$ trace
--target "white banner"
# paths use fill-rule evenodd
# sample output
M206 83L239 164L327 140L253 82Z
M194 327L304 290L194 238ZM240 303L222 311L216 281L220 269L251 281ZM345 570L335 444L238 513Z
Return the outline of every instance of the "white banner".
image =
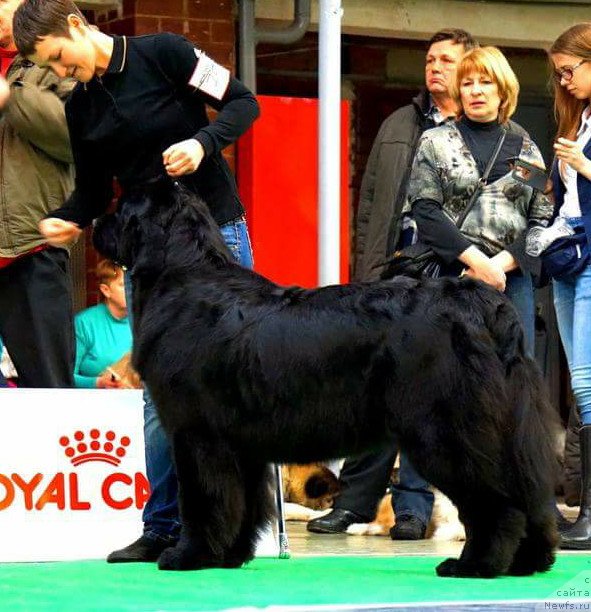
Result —
M109 552L133 542L142 532L141 514L149 495L149 486L145 474L142 394L139 390L39 389L0 389L0 413L3 421L0 425L0 532L2 536L0 562L70 560L104 558ZM278 540L270 529L258 545L257 555L278 556Z

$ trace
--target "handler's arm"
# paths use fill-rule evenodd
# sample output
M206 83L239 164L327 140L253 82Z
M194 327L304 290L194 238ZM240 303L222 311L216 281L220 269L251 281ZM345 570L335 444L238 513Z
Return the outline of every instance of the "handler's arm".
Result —
M105 212L113 196L112 184L113 174L108 165L108 160L96 149L84 143L80 137L80 125L85 119L69 101L66 107L66 112L76 172L75 189L62 207L51 212L47 217L60 219L75 224L80 228L86 227L96 218Z
M193 137L202 145L206 157L218 152L231 144L248 129L259 115L259 106L255 97L247 87L231 75L229 70L213 61L202 52L198 50L184 37L173 34L164 34L157 38L157 58L165 75L180 89L187 88L195 95L202 98L203 102L218 111L216 118L208 125L199 130Z

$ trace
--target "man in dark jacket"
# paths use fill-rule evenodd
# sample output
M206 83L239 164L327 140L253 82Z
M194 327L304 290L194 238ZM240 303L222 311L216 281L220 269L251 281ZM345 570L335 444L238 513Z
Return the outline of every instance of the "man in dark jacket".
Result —
M358 281L378 280L381 270L379 266L394 249L400 235L400 220L412 163L419 138L426 129L439 125L455 115L456 107L449 94L449 86L455 76L457 65L466 51L477 45L474 39L465 30L451 29L437 32L429 41L425 67L425 87L414 99L412 103L395 111L383 123L374 142L362 181L356 229L356 261L354 279ZM371 521L375 515L376 508L387 487L398 448L386 448L381 451L368 453L345 461L340 477L343 493L336 499L332 513L308 522L308 530L319 533L331 533L344 532L351 523ZM400 482L392 487L396 524L390 533L393 539L423 539L433 505L433 495L428 485L414 470L403 454L400 463Z
M69 195L74 185L73 161L64 110L64 102L75 83L70 79L60 80L47 68L43 69L33 65L17 53L12 34L12 17L21 0L4 0L0 5L0 191L0 332L18 372L19 387L73 387L74 344L71 282L67 248L50 247L38 229L38 222Z

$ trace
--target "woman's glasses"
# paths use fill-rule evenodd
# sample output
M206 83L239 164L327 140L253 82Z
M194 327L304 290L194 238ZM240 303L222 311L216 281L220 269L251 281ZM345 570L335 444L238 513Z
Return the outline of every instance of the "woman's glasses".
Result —
M570 67L565 67L554 71L554 76L557 82L561 82L562 81L566 82L570 82L573 78L575 70L588 60L582 59L576 64Z

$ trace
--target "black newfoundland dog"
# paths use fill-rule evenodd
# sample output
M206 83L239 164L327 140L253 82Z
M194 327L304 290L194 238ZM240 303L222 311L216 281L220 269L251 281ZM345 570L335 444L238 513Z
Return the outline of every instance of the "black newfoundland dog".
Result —
M259 532L273 515L270 463L302 463L347 456L397 440L421 475L452 499L466 528L467 538L460 559L447 559L436 568L439 576L494 577L501 574L528 575L551 568L557 539L553 511L553 489L556 463L552 446L553 413L545 398L543 381L534 363L524 353L522 331L514 308L501 293L468 279L419 280L401 277L389 282L361 283L312 289L281 287L234 262L204 204L177 185L165 180L124 198L118 213L96 225L97 244L102 252L128 266L133 279L134 364L153 395L163 425L171 439L178 478L182 530L179 544L164 551L158 560L160 569L235 568L252 559ZM120 236L115 253L109 237Z

